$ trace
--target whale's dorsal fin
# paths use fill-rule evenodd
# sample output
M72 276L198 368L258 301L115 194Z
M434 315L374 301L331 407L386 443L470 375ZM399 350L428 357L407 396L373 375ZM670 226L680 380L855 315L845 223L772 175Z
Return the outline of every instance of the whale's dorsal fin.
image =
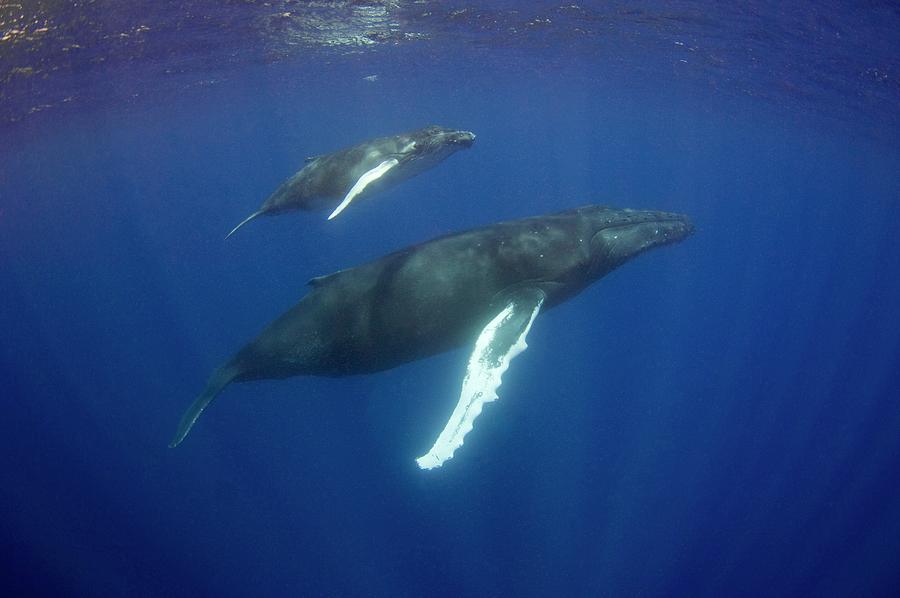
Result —
M345 271L340 269L339 271L324 275L317 276L309 279L308 284L314 288L316 288L324 284L330 280Z
M392 157L382 162L374 168L364 173L353 186L335 210L329 215L328 220L332 219L342 212L356 196L363 192L366 187L372 182L380 178L388 171L399 163L398 158Z
M313 156L307 156L303 162L307 164L316 160L323 156L321 155L315 155Z
M505 306L484 328L476 341L474 350L469 360L459 400L449 420L428 453L415 460L421 469L439 468L444 462L452 458L454 453L463 443L465 436L473 427L474 421L480 414L484 404L498 399L496 391L501 383L501 378L512 359L527 348L525 338L545 299L545 293L538 288L518 289Z

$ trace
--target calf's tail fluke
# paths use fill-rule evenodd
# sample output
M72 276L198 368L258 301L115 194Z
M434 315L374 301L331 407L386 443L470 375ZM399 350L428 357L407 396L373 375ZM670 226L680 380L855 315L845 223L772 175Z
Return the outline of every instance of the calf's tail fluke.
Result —
M178 446L186 436L202 412L217 396L241 371L233 364L229 363L216 371L212 376L204 390L183 415L180 421L175 435L169 445L170 449Z
M246 218L242 221L236 226L226 235L225 239L227 239L231 236L240 228L247 223L264 213L261 209L260 211L255 212Z

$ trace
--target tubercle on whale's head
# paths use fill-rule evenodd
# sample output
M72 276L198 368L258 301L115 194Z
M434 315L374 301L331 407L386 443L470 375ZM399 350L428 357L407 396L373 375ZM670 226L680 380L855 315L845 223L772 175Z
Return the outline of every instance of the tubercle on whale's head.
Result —
M683 214L645 210L620 209L596 206L583 209L591 220L593 234L591 242L591 253L596 275L601 276L636 256L653 248L679 242L692 235L695 229L689 217Z

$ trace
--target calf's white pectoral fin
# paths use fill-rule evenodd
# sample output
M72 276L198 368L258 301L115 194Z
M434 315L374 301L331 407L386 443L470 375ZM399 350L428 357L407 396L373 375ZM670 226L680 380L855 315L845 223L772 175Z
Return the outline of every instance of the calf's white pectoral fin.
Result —
M342 201L329 216L328 220L333 219L345 209L357 195L363 192L368 185L381 177L400 162L397 158L391 158L382 162L374 168L364 173L351 188Z

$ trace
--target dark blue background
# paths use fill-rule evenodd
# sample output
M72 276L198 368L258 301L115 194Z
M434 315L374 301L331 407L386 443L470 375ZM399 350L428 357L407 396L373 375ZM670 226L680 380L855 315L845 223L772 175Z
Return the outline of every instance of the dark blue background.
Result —
M534 64L512 54L485 60L475 51L429 68L427 58L249 66L235 71L226 83L92 110L78 109L8 127L0 154L0 395L0 525L2 580L10 595L498 595L895 595L900 585L900 504L896 479L900 457L900 243L900 155L893 129L820 116L797 106L681 82L665 69L635 77L582 57L568 64ZM165 448L178 419L219 364L306 292L306 280L446 232L590 203L687 212L698 226L695 237L636 259L562 307L540 316L500 390L455 458L439 471L419 472L413 459L428 449L456 402L467 349L371 376L336 379L301 378L229 386L178 450ZM432 123L475 130L478 142L433 170L326 223L324 212L260 219L224 243L222 237L310 155ZM140 71L96 83L120 97Z

